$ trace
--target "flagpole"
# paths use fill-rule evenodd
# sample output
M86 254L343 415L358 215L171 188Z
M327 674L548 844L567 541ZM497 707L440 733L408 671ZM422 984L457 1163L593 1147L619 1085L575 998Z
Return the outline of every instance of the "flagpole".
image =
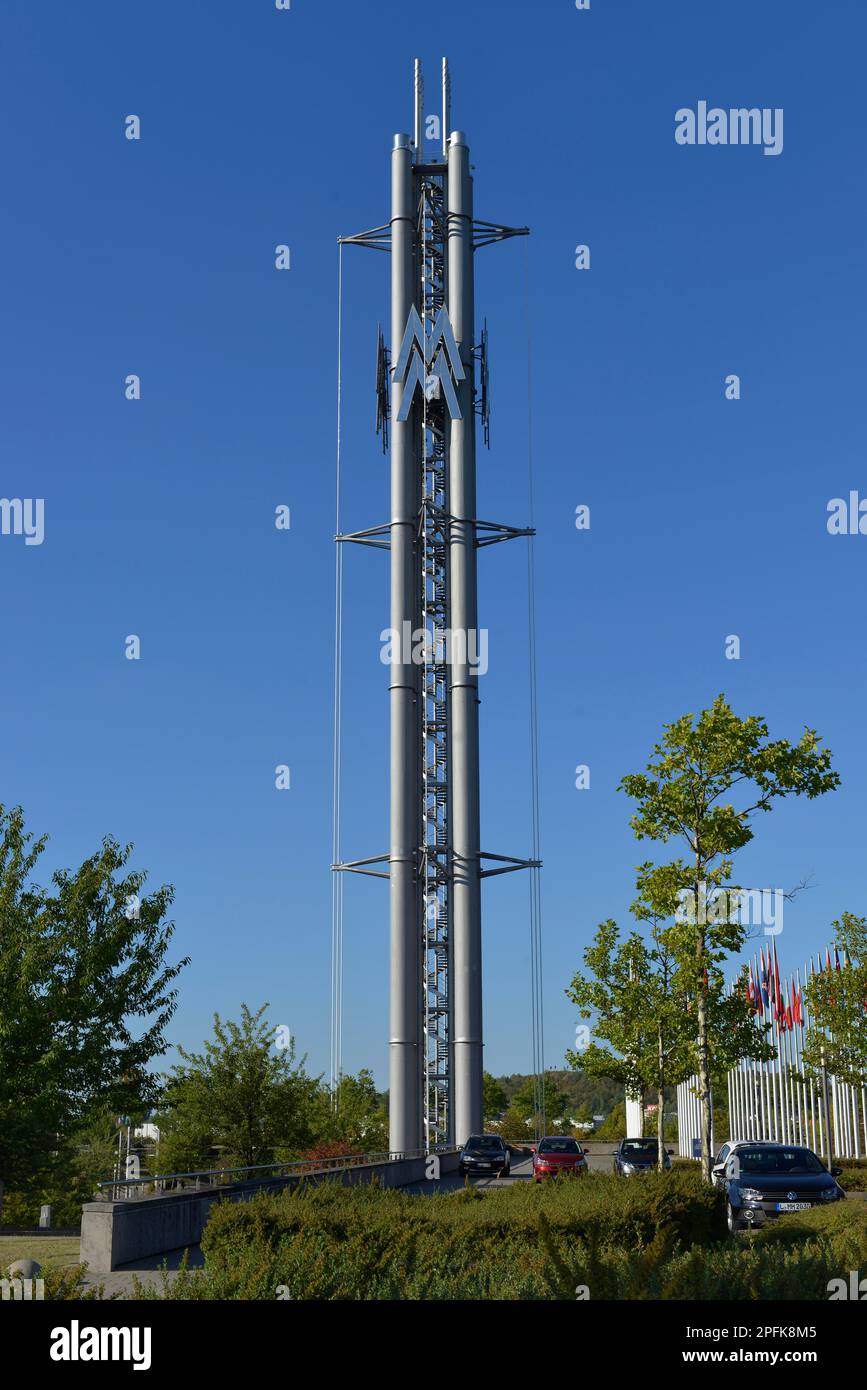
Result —
M817 1115L819 1131L819 1145L816 1151L819 1155L824 1155L825 1149L825 1114L823 1102L823 1094L821 1091L817 1099ZM811 981L814 974L812 955L810 958L810 977ZM807 1019L809 1024L811 1017L808 1008ZM815 1028L815 1024L811 1025Z
M775 1013L773 974L770 947L768 951L767 982L768 1004L771 1028L771 1037L775 1050L775 1055L770 1064L772 1093L773 1097L774 1116L772 1140L778 1142L783 1139L779 1090L779 1056L777 1019Z
M816 1140L816 1122L814 1081L812 1075L808 1078L809 1096L809 1112L808 1129L811 1139L810 1147L814 1152L818 1152ZM798 992L800 1004L800 1039L802 1068L803 1062L804 1030L806 1026L806 1005L800 979L800 970L798 970ZM805 961L804 974L804 986L806 989L807 977L807 969ZM805 1096L805 1109L807 1103Z
M787 1082L783 1036L784 1029L781 1025L780 1015L781 1011L781 995L778 964L775 942L772 942L775 1015L777 1027L780 1095L782 1113L782 1137L784 1143L791 1143L790 1124L790 1115L786 1092Z
M738 1068L739 1073L740 1107L740 1126L741 1134L745 1137L749 1137L749 1127L750 1123L749 1112L749 1099L747 1089L747 1058L741 1058Z
M784 1042L786 1061L786 1071L788 1102L790 1114L790 1143L799 1142L799 1119L797 1110L792 1061L791 1035L788 1025L788 1010L790 1006L786 1005L783 1018L784 1028Z
M772 1125L772 1113L770 1083L770 1065L768 1059L764 1059L761 1064L761 1073L765 1108L763 1137L770 1140L773 1136ZM764 952L761 946L760 951L761 964L758 976L759 982L759 997L762 1006L760 1016L763 1036L766 1042L768 1037L768 1031L765 1025L766 979L764 972Z
M773 1138L770 1069L770 1061L766 1059L761 1063L762 1080L764 1089L765 1111L764 1138ZM759 976L759 996L762 1001L761 1016L763 1035L767 1041L767 1031L765 1027L765 996L767 992L766 984L764 996L762 992L762 980L766 978L764 974L764 952L761 948L761 972Z
M775 1050L775 1055L768 1061L768 1076L769 1092L772 1103L772 1127L770 1138L777 1143L781 1138L777 1075L778 1055L776 1051L777 1039L773 1003L773 988L770 963L770 949L768 955L767 968L765 978L770 1030L770 1040Z
M794 976L790 975L791 1008L792 1018L791 1041L793 1064L793 1084L795 1093L798 1116L798 1125L801 1144L808 1144L806 1120L805 1097L798 1042L798 1024L797 1020L799 1011L798 997L795 991L795 985Z
M798 1076L798 1085L801 1104L803 1137L802 1142L809 1146L810 1137L809 1124L808 1094L804 1075L802 1045L803 1038L802 1027L802 1004L799 979L799 972L796 968L797 986L793 980L793 988L795 992L794 1027L793 1038Z
M749 1138L755 1138L754 1130L757 1123L758 1109L758 1102L756 1097L755 1080L755 1057L746 1058L749 1105L749 1121L750 1131ZM753 1027L755 1027L756 1006L751 977L751 966L748 966L750 982L750 995Z

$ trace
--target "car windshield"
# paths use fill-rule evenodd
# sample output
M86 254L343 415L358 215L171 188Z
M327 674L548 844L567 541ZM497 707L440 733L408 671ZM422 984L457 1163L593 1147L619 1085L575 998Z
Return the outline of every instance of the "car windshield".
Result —
M657 1140L623 1140L621 1147L621 1152L624 1157L650 1158L658 1156L658 1145Z
M572 1138L562 1137L564 1138L550 1138L542 1140L539 1146L539 1153L570 1154L575 1154L581 1152L577 1141Z
M739 1148L736 1152L736 1159L742 1172L757 1174L818 1174L826 1171L823 1165L816 1155L804 1148L793 1147L791 1148Z
M466 1148L469 1151L486 1153L487 1152L500 1152L503 1147L503 1143L502 1139L496 1136L473 1136L467 1141Z

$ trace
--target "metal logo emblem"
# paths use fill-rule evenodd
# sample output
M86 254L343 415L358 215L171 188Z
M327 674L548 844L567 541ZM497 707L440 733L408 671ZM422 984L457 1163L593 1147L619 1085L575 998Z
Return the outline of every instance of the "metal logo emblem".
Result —
M797 1193L793 1191L789 1191L786 1195L788 1201L793 1201L797 1200Z
M410 311L399 357L394 370L394 379L404 387L400 409L397 417L398 422L405 422L409 416L417 386L421 386L428 401L444 397L452 420L462 419L454 384L464 380L466 376L448 314L444 307L438 312L430 338L426 337L423 324L415 305Z

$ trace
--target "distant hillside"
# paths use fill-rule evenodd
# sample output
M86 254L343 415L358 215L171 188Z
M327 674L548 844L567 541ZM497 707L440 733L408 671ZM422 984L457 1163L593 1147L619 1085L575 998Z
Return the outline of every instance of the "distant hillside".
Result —
M586 1076L581 1071L550 1069L547 1074L569 1098L573 1108L586 1104L593 1114L608 1115L615 1105L623 1101L623 1089L618 1083L605 1079ZM503 1089L509 1102L522 1085L530 1079L526 1074L513 1074L496 1078Z

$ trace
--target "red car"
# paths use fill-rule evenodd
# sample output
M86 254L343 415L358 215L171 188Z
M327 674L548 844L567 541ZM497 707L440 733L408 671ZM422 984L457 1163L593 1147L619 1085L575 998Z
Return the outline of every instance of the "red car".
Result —
M561 1174L584 1176L588 1170L584 1150L573 1137L561 1136L552 1136L541 1139L537 1148L533 1148L533 1177L537 1183L548 1177L555 1177Z

